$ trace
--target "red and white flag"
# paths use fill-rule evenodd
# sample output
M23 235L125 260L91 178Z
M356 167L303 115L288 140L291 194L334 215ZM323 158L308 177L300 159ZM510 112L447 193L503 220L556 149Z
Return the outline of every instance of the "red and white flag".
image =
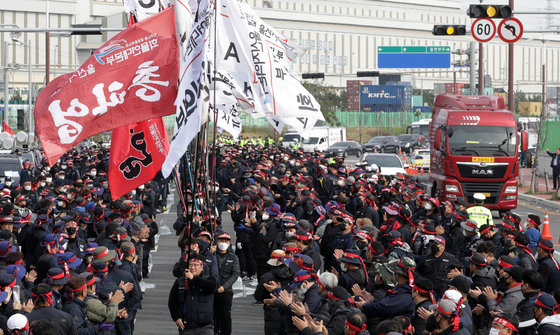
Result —
M173 104L177 95L177 87L179 67L179 50L176 34L174 8L171 7L124 30L102 46L75 72L55 78L39 95L35 108L36 130L51 166L68 150L85 139L98 133L135 123L172 114L175 109Z
M169 146L167 134L162 117L152 120L146 121L115 129L112 134L111 150L109 164L109 184L111 195L114 200L143 184L153 179L161 167L169 150Z
M11 135L14 135L14 133L7 123L4 120L3 122L3 131L6 132Z

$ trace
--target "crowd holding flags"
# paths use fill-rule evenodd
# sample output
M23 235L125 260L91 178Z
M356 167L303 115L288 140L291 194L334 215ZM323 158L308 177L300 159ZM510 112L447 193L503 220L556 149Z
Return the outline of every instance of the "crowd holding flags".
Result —
M302 85L291 69L292 60L303 53L303 49L284 38L274 29L260 19L248 5L234 0L212 1L160 0L147 3L135 0L125 0L125 8L131 18L131 25L102 46L75 72L57 78L39 94L35 110L37 132L51 165L57 161L63 153L85 139L103 131L114 130L111 155L111 187L117 197L151 178L161 169L164 176L169 176L193 140L208 121L215 122L218 129L238 137L242 128L240 113L247 113L254 117L265 117L278 132L286 125L302 131L312 128L317 120L324 120L318 103ZM151 122L174 112L176 116L171 145L167 143L163 121ZM153 159L156 154L165 155L165 160Z

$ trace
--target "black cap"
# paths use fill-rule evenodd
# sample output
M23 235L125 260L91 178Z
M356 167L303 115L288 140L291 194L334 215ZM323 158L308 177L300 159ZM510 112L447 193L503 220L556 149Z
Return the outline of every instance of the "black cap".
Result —
M517 265L507 268L504 269L504 272L508 273L517 283L522 282L523 278L524 269L521 267Z
M470 283L468 279L463 275L459 275L452 279L449 285L454 287L459 291L467 295L470 287Z
M471 263L479 267L485 266L488 264L487 261L483 255L479 253L476 253L470 257L470 263Z
M414 280L414 285L421 289L421 290L429 292L434 290L434 286L433 282L429 279L424 277L417 276Z

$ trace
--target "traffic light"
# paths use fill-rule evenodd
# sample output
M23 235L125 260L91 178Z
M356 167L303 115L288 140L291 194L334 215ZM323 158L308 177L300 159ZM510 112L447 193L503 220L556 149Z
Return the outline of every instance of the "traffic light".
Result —
M511 7L508 5L470 5L467 14L472 18L507 18L511 17L512 13Z
M379 71L358 71L357 73L357 77L379 77L380 74Z
M302 75L302 79L323 79L324 77L324 73L303 73Z
M25 130L25 110L23 109L17 109L17 126L16 128L20 130Z
M465 25L434 25L432 32L433 35L466 35L466 29Z

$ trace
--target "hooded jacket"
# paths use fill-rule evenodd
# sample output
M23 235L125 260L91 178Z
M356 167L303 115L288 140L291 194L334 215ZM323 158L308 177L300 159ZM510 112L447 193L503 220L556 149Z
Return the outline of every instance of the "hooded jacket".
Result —
M559 335L560 333L560 315L556 314L557 315L553 315L545 317L539 324L537 328L537 333L540 335Z

